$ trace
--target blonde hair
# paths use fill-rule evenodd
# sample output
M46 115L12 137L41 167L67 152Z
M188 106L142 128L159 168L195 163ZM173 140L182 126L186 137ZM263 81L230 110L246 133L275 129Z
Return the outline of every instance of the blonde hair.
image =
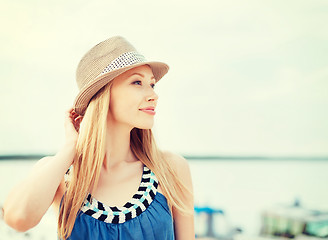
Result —
M105 145L107 125L107 116L109 108L111 82L101 89L91 100L81 123L74 161L73 161L71 177L62 200L58 222L58 234L61 239L66 240L70 235L73 229L76 218L87 196L97 184L105 156ZM193 214L184 201L189 197L183 194L187 192L191 197L193 192L183 184L170 164L166 160L162 152L157 147L151 130L134 128L130 134L130 146L133 153L139 160L155 173L161 186L163 193L167 199L169 208L172 214L172 206L184 214Z

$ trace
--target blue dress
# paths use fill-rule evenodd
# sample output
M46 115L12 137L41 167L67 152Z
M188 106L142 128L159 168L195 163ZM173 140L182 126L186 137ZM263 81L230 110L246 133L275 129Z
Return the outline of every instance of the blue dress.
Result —
M172 218L165 196L157 191L158 181L154 173L148 168L144 166L141 182L137 193L135 193L131 200L122 207L107 206L94 198L89 194L85 201L81 210L78 214L69 240L145 240L174 240L174 230Z

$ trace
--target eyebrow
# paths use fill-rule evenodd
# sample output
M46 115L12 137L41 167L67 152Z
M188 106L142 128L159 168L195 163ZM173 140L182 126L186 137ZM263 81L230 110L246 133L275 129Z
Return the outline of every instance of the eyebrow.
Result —
M146 77L142 74L140 73L134 73L129 76L130 77L134 75L138 75L144 78ZM152 75L151 79L155 79L154 75L153 77Z

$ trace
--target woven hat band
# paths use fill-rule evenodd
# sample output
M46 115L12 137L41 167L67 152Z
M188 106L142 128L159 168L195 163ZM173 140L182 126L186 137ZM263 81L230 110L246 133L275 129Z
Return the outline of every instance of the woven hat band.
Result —
M133 65L134 64L142 62L146 62L146 60L144 56L137 52L127 52L125 53L124 53L112 61L97 77L97 78L105 74L114 70L122 68Z

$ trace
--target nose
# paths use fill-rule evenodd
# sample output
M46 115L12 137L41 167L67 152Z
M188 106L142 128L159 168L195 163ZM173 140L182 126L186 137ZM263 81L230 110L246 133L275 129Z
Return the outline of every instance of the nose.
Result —
M158 99L158 96L154 90L152 89L148 96L147 97L147 101L155 101L155 103Z

